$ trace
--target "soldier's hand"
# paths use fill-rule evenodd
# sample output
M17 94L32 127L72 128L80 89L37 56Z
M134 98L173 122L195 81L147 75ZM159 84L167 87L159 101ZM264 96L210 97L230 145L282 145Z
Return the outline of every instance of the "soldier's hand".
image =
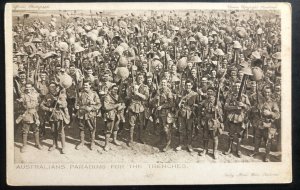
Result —
M159 106L158 105L157 110L161 110L162 106Z
M49 108L49 112L52 112L53 110L53 108Z
M78 104L77 106L76 104L75 109L77 109L78 111L79 107Z

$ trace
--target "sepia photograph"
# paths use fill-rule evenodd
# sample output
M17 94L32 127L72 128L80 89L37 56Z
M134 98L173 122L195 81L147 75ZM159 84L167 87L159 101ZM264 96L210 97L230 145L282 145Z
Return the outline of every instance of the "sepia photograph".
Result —
M287 3L111 3L81 3L77 4L57 3L15 3L6 5L5 29L6 61L7 151L8 185L49 185L53 179L60 185L185 184L291 183L291 6ZM210 179L213 174L216 178Z

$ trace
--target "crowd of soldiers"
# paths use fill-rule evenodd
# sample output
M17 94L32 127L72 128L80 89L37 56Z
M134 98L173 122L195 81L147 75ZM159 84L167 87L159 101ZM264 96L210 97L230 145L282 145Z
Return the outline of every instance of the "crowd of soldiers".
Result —
M76 145L76 149L83 148L85 141L85 130L90 133L90 149L95 149L96 128L98 127L97 118L103 119L105 138L104 150L109 152L111 135L113 144L118 145L118 132L121 126L129 130L128 146L135 146L134 141L145 144L145 128L149 125L156 126L163 152L171 148L172 135L178 134L179 140L174 147L176 151L185 150L193 152L192 143L195 135L202 134L202 156L208 155L209 141L213 143L213 158L217 159L219 136L228 132L226 150L222 150L225 155L232 154L241 157L241 142L248 134L248 129L253 129L253 142L254 150L249 156L255 156L259 151L262 141L265 148L264 161L268 162L272 142L276 142L280 147L281 124L280 120L281 96L281 33L280 17L274 13L255 12L245 16L242 12L230 11L200 12L188 12L182 16L173 11L166 13L151 12L151 15L136 15L132 13L121 16L104 16L103 12L91 12L85 16L76 16L75 12L62 12L58 15L44 16L33 18L28 13L14 18L13 28L14 96L15 132L19 126L22 131L22 153L27 150L27 139L30 128L34 133L36 147L41 150L40 135L45 136L46 126L50 126L53 143L48 151L57 150L59 138L61 142L61 153L67 153L66 145L65 127L76 124L79 128L80 143Z

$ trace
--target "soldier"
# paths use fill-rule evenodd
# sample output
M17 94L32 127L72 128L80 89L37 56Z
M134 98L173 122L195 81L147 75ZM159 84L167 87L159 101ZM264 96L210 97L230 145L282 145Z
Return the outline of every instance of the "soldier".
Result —
M198 94L192 90L193 85L191 81L186 81L186 91L184 91L181 99L179 103L179 111L178 115L179 125L179 144L176 150L179 151L182 149L182 145L186 143L188 151L192 153L193 149L191 145L192 141L193 130L194 120L195 115L194 114L194 110L197 102Z
M145 75L147 76L147 80L146 83L149 89L149 97L146 104L145 117L146 120L144 128L146 128L148 126L148 122L150 121L153 122L155 118L154 115L154 105L149 102L153 99L157 92L157 87L155 83L153 83L153 74L149 72Z
M163 78L161 82L161 88L154 98L150 103L151 105L155 104L156 106L156 110L159 121L160 128L161 130L160 137L160 141L161 143L164 135L167 142L163 149L162 148L163 152L165 152L169 149L171 142L171 124L173 123L172 118L172 109L174 102L173 94L167 85L167 79Z
M105 143L104 150L107 151L109 150L109 139L111 135L112 133L113 135L113 143L118 146L120 146L120 144L117 140L117 136L119 128L119 124L122 119L124 116L122 112L125 108L125 104L119 102L119 94L118 96L119 89L117 85L113 85L110 89L110 93L107 94L104 98L104 102L103 106L105 111L104 117L105 117L106 124L105 122L106 129L105 136Z
M253 128L253 141L254 143L255 136L255 132L258 125L259 117L259 113L257 107L258 98L262 98L260 96L260 94L257 94L256 89L257 85L255 81L252 81L250 85L250 91L248 93L249 100L251 107L249 111L249 120L250 124Z
M49 84L47 80L47 73L44 71L43 70L40 74L41 81L37 81L37 82L35 86L37 91L40 95L40 98L42 102L44 98L48 93L49 92L48 87ZM40 136L43 137L46 135L45 124L46 117L45 116L45 112L41 109L38 110L41 125L40 126Z
M69 124L70 120L69 112L68 111L67 107L66 94L65 89L60 89L60 87L55 81L51 81L49 87L49 92L45 97L40 106L42 110L46 112L46 119L47 117L50 124L53 137L53 143L51 147L50 146L49 151L52 151L58 148L58 138L60 133L61 141L61 147L62 145L61 153L64 154L66 153L65 142L65 133L64 129L65 125L63 124Z
M66 91L67 97L67 101L68 109L71 120L72 123L73 121L73 117L75 117L75 105L76 99L77 99L79 94L79 90L81 87L82 79L83 77L80 70L76 68L74 64L71 64L69 70L69 74L72 78L72 84Z
M21 96L25 93L26 81L26 73L24 71L20 71L19 70L18 75L14 80L14 89L13 87L14 93L14 110L15 110L14 114L14 118L16 119L25 111L22 102L16 101L16 100L21 98ZM16 124L15 127L16 127L14 131L16 136L17 129L19 125L20 124Z
M203 140L204 148L203 152L200 153L201 156L205 156L208 152L208 149L209 139L213 139L213 158L217 160L217 156L216 152L218 148L218 138L221 133L222 135L223 127L223 116L222 107L221 103L217 100L216 100L214 88L212 87L208 87L207 94L208 95L207 99L202 102L200 107L201 111L201 122L203 129Z
M277 143L277 151L281 151L281 116L277 119L275 119L274 124L277 130L277 134L278 134L276 139ZM281 87L280 83L279 83L275 85L275 91L273 97L273 99L277 104L279 108L281 114Z
M130 136L128 144L128 146L132 146L134 129L136 126L138 129L138 142L144 144L143 138L142 137L144 121L145 117L144 116L145 106L145 102L148 100L149 96L149 89L147 85L143 84L144 82L144 75L140 72L137 76L137 84L132 83L134 84L128 89L128 97L130 101L130 103L128 109L128 113L130 129Z
M31 83L27 82L25 86L25 93L21 95L20 99L17 99L18 102L22 103L25 110L17 119L16 122L17 124L21 122L22 122L22 141L23 145L21 149L21 153L26 152L27 148L27 139L30 128L32 129L34 134L35 140L35 145L37 148L41 150L43 148L40 144L39 135L39 127L40 123L39 118L37 111L37 107L39 106L39 96L37 93L33 91L33 87Z
M260 118L258 127L256 131L255 140L255 146L253 154L250 155L251 157L255 155L259 152L259 147L261 143L262 138L263 139L265 144L266 150L264 161L269 163L269 156L271 144L272 139L275 137L276 133L276 126L274 125L274 121L280 117L280 113L278 105L271 97L272 94L271 87L266 86L264 89L263 94L264 97L262 101L259 101L257 108L258 108L260 114Z
M95 147L95 143L96 123L96 117L97 113L101 106L101 103L99 97L96 92L92 91L91 88L91 82L88 80L84 80L83 83L83 89L79 94L78 100L75 108L78 110L77 113L77 117L79 120L80 138L80 142L76 147L77 151L78 150L84 146L85 136L85 129L88 128L90 132L91 137L91 141L90 148L92 151Z
M236 151L237 156L240 157L242 156L240 149L240 145L245 133L245 127L246 129L244 122L246 113L250 107L250 103L247 95L241 93L241 97L239 101L238 99L238 95L239 89L241 84L238 82L236 82L233 87L233 93L228 95L225 104L224 108L226 111L226 125L227 125L229 129L229 133L228 150L223 154L227 155L233 152L233 148L232 145L235 138L237 140Z

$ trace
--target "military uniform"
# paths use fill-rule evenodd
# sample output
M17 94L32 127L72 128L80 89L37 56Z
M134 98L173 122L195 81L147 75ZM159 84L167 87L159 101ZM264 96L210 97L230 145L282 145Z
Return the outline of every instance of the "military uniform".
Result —
M204 150L201 155L205 155L208 151L208 147L209 139L213 139L213 155L216 160L216 151L218 147L218 136L223 133L222 132L224 129L222 122L223 124L223 117L222 106L220 102L219 101L217 105L215 105L215 98L211 99L207 99L202 102L200 106L201 114L201 125L203 128L203 134Z
M133 141L134 126L138 126L138 141L142 143L144 143L142 138L142 134L143 126L145 123L145 117L144 113L145 109L145 104L149 97L149 89L147 85L141 84L140 85L136 87L138 92L141 95L134 94L134 90L135 86L134 85L129 88L128 95L130 102L128 109L128 114L130 129L130 133L129 146Z
M19 100L23 105L24 109L25 109L23 113L17 118L16 122L17 124L21 122L22 122L22 137L23 147L21 148L21 152L25 152L27 147L27 139L30 128L32 128L35 138L35 143L38 148L41 149L41 146L39 140L39 128L40 122L38 114L37 109L39 105L39 97L38 93L32 91L32 92L22 94L20 99Z
M96 92L89 90L88 92L84 91L80 92L78 97L77 106L80 108L77 112L77 117L79 120L80 137L81 143L75 148L79 149L84 145L84 141L85 135L84 133L86 128L88 128L90 132L91 136L91 147L89 148L93 149L95 144L96 123L96 118L99 108L100 110L101 104L100 99Z
M195 115L194 111L195 111L194 105L198 102L198 93L197 93L193 91L189 92L185 91L183 94L179 104L178 121L179 119L179 145L177 148L177 150L181 149L181 145L185 143L188 147L188 151L192 151L192 147L191 147L193 131L194 123L194 119Z
M39 91L41 101L43 101L45 96L47 95L49 91L48 88L49 83L46 81L38 81L36 84L36 89L38 93ZM46 115L45 111L44 111L41 109L39 109L38 112L40 120L41 125L40 126L40 134L41 136L45 136L46 132L45 127Z
M243 94L242 95L241 99L242 107L238 105L237 94L229 94L226 100L224 108L226 111L226 119L225 123L229 130L229 142L228 151L224 153L228 154L232 152L232 147L233 141L236 136L237 140L237 147L236 152L239 157L241 156L240 148L240 144L245 134L246 128L245 124L244 123L245 117L247 113L246 113L250 107L250 103L247 95Z
M156 109L159 105L161 108L160 110L156 110L156 114L159 120L159 124L161 129L161 134L160 132L161 139L162 139L164 135L167 142L165 146L164 145L163 151L166 151L169 147L171 143L171 126L174 121L174 114L172 113L172 109L174 105L174 100L173 96L172 91L168 88L165 89L161 88L160 93L155 96L149 104L156 105Z
M78 74L76 74L76 71L73 73L68 74L72 77L72 84L66 91L67 97L67 101L68 109L71 121L70 122L74 121L73 120L73 116L75 115L75 105L77 97L79 93L79 89L81 88L81 84L80 73Z
M117 135L119 128L119 123L124 120L124 110L125 106L124 102L123 105L124 105L122 109L119 109L119 97L118 95L114 96L110 93L108 93L104 98L104 102L103 106L105 113L104 112L105 124L105 128L106 126L105 133L105 145L104 150L108 150L108 144L109 138L113 133L113 140L114 144L119 145L120 145L117 141Z
M53 137L53 144L49 149L50 152L58 147L58 139L60 133L62 149L62 153L65 153L65 133L64 129L65 125L63 124L69 124L70 122L70 118L67 106L66 94L65 89L63 89L57 94L48 93L41 104L41 109L46 112L46 118L48 118L50 124Z
M266 150L265 161L269 161L269 156L271 145L271 140L275 137L277 130L274 121L280 117L280 113L279 108L277 103L271 99L267 100L268 99L263 99L263 101L259 102L259 103L257 107L260 113L260 117L257 130L256 129L254 154L252 156L259 152L259 147L261 143L262 138L263 139L265 144ZM269 115L265 115L264 113L265 109L271 113Z

